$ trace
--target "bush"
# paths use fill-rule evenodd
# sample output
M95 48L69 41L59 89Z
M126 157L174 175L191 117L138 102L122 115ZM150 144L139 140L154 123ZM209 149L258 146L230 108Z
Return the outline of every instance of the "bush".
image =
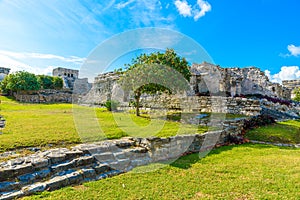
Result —
M104 107L106 107L108 111L116 111L118 106L119 106L119 102L111 100L108 100L104 105Z
M63 86L63 80L59 77L55 77L44 75L38 75L37 77L42 89L61 89Z
M1 84L1 91L4 92L10 92L11 95L13 92L26 91L32 91L39 90L41 86L37 78L34 74L28 72L22 71L20 71L15 73L7 75L4 79Z

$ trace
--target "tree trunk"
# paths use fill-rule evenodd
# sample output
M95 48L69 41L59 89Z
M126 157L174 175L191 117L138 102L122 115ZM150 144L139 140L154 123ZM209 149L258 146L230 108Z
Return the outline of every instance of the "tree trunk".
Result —
M140 109L139 111L140 104L140 100L141 92L139 91L137 91L135 95L136 103L136 116L140 116Z

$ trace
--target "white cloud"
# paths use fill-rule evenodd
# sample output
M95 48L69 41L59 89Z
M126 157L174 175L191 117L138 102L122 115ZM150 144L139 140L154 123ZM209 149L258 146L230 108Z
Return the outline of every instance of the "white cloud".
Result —
M281 71L279 73L272 75L271 74L269 70L265 70L265 74L269 77L270 81L280 83L282 83L283 80L291 80L300 79L300 70L298 66L283 66L282 68L281 66Z
M299 56L300 54L300 46L298 46L298 47L292 44L291 45L287 45L289 46L287 47L289 51L291 56Z
M180 15L184 16L185 17L193 17L195 21L196 21L202 17L208 12L211 11L211 6L208 1L202 0L197 0L197 4L196 5L192 7L186 0L176 0L174 3Z
M11 68L11 72L20 71L26 71L37 74L48 74L48 75L52 74L52 70L57 66L62 66L69 67L70 63L71 64L73 68L74 66L78 67L83 63L85 59L83 58L78 57L74 56L66 57L50 54L33 53L19 52L15 52L0 50L0 66L4 67Z
M0 50L0 55L8 56L9 57L15 59L44 59L49 60L53 59L65 62L77 64L82 64L85 60L85 58L81 58L76 56L65 57L51 54L31 53L21 52L15 52Z
M178 10L179 14L185 17L190 16L192 16L192 10L191 5L188 4L186 0L180 1L181 0L176 0L174 4L175 4L175 5Z
M197 4L200 8L200 10L196 11L196 13L194 17L195 22L196 21L200 18L204 16L205 16L206 13L210 11L211 11L211 6L207 1L201 0L197 0Z
M118 9L122 9L126 7L130 4L134 2L136 0L130 0L116 4L116 8Z

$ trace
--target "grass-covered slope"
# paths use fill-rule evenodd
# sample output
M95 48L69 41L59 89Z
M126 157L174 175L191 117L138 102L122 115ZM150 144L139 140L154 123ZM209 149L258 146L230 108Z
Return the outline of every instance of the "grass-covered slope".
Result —
M200 160L197 153L183 157L174 163L156 171L145 173L128 173L111 178L94 182L86 183L80 186L68 187L52 192L45 192L36 196L26 197L25 199L74 199L80 199L84 200L89 199L231 199L276 199L285 200L300 199L300 150L260 145L247 145L222 147L212 151L210 155Z
M300 120L294 120L296 121L291 121L279 122L275 124L257 128L249 131L246 135L248 139L261 141L277 143L298 144L300 143Z

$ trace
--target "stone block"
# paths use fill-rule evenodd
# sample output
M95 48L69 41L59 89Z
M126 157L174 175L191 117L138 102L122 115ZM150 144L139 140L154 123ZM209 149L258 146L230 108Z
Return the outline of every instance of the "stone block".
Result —
M48 159L42 158L33 158L31 161L32 166L36 169L41 168L47 167L49 164L49 163Z
M97 174L105 173L106 172L111 170L111 168L106 164L101 164L94 167L94 168Z
M68 185L69 181L68 183L68 178L65 176L57 176L53 178L46 182L46 189L50 191L52 191L63 187Z
M56 172L66 170L72 168L74 168L76 165L76 160L73 160L71 161L58 164L56 164L50 167L51 171Z
M88 169L84 168L80 170L79 169L79 173L81 173L83 175L84 179L87 178L92 178L96 176L96 171L93 169Z
M22 188L22 192L26 195L35 194L33 193L45 191L46 188L46 184L44 183L35 183L37 184L33 184Z
M109 160L115 160L115 158L113 154L114 153L108 152L105 153L97 154L94 155L95 159L97 159L99 161L103 162L107 162Z
M1 182L0 185L0 192L6 192L20 189L20 183L18 182Z
M53 152L47 155L47 157L48 157L51 164L55 164L63 161L66 159L66 154L62 153L55 153Z
M92 164L95 160L94 156L87 156L85 157L81 157L74 160L75 162L75 166L82 166Z
M70 185L74 184L78 184L79 183L83 180L83 176L82 173L78 172L73 172L64 176L68 177L67 178Z

